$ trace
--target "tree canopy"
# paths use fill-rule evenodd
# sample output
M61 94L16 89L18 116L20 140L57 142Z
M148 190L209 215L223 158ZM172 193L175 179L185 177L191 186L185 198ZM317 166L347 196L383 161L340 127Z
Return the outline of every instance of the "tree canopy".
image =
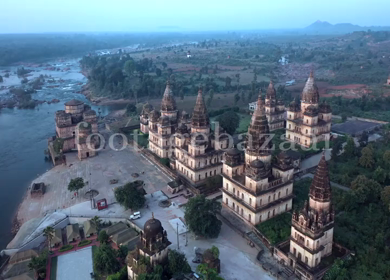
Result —
M68 190L72 192L75 191L78 193L78 191L84 187L85 185L83 178L79 177L72 179L71 180L68 185Z
M116 257L117 256L116 252L110 245L106 244L101 244L96 250L93 258L94 264L95 269L100 273L105 274L110 274L115 273L119 271L119 263Z
M238 114L233 111L226 111L226 112L216 118L216 121L218 121L220 126L229 134L232 135L234 134L239 125L240 119Z
M109 240L109 237L105 230L104 230L100 231L100 232L98 236L98 241L102 244L108 244Z
M174 277L179 275L183 273L187 273L191 272L191 268L187 261L186 256L182 253L175 250L171 250L168 255L169 265L169 270L170 274Z
M145 202L144 192L142 188L140 188L140 186L138 182L142 182L143 183L142 181L136 181L134 182L128 183L123 186L119 187L115 190L115 197L119 204L126 208L127 209L137 210L142 207L144 206Z
M218 237L221 229L222 223L216 216L220 211L222 207L220 203L214 200L209 200L202 196L197 196L190 199L185 206L185 219L189 227L189 229L197 235L203 236L207 238L214 238Z

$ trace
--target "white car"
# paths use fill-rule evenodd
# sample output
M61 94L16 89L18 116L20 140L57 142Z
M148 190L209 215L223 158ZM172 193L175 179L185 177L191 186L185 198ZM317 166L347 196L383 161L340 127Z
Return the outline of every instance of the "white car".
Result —
M141 216L140 212L135 212L131 215L130 216L130 220L133 220L141 218Z

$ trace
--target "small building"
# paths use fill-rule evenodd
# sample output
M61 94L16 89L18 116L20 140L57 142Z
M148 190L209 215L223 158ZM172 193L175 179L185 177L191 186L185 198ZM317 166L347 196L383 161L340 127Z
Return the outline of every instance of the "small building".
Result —
M67 241L68 243L75 242L81 239L79 228L79 225L77 224L71 224L66 227L66 231Z
M62 241L62 230L59 228L57 228L52 234L51 247L54 248L52 247L57 247L61 246L63 242Z
M128 228L124 230L117 233L113 235L111 239L118 247L121 246L126 246L130 243L134 243L131 241L138 240L138 234L135 230L131 228Z
M127 265L128 275L129 279L138 279L138 275L143 272L139 271L138 262L143 257L148 258L150 262L150 267L154 268L155 265L159 264L163 264L167 263L168 259L168 247L171 243L167 238L167 233L162 226L160 221L154 218L152 213L152 218L147 221L144 226L144 230L141 231L140 240L135 250L130 252L127 257Z
M84 222L84 233L85 237L90 237L94 235L97 235L97 230L95 224L93 223L89 220Z
M257 103L256 101L254 102L249 103L249 110L253 112L254 111L255 111Z
M291 86L295 84L296 82L294 78L293 80L287 81L286 81L285 85L287 86Z
M190 51L187 51L187 58L191 58L192 57Z
M125 224L121 222L117 222L119 223L114 224L106 229L105 230L108 236L110 236L112 238L115 234L120 232L126 229L128 229L128 226Z
M33 183L30 191L31 197L42 197L44 195L45 189L45 184L41 182L42 183Z
M168 182L167 187L167 189L170 193L175 194L179 192L183 189L183 185L180 180L173 180L175 181Z

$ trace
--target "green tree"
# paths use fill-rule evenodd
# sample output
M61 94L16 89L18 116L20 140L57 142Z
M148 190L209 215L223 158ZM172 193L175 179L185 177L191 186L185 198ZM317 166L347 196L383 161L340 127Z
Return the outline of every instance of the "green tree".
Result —
M362 154L359 160L359 164L364 167L368 168L372 168L375 163L373 150L370 145L362 149Z
M333 160L337 161L337 157L342 149L342 140L340 138L336 138L336 139L333 145L331 153L332 157Z
M381 193L381 186L375 181L371 179L368 179L366 176L362 175L358 175L351 183L351 189L353 190L352 195L354 196L356 203L362 204L373 203L378 201L380 197Z
M216 118L216 121L218 121L220 126L229 134L233 135L239 125L240 119L237 113L236 113L232 111L228 111L224 113Z
M163 269L161 265L156 265L153 269L153 271L149 273L142 273L138 276L137 280L162 280L163 276Z
M126 115L129 116L133 116L137 115L137 108L134 103L129 103L126 107Z
M95 216L90 220L92 224L96 227L97 231L99 232L99 231L101 224L101 219L97 216Z
M204 278L202 279L207 280L224 280L224 278L220 277L215 269L209 268L207 264L199 264L197 268L197 272L201 274Z
M336 259L332 266L326 273L324 277L324 280L344 280L350 279L348 274L348 270L345 268L344 261L340 259Z
M53 227L49 226L47 227L43 230L43 234L46 238L48 243L48 247L50 251L51 245L51 241L53 238L54 233L55 231Z
M123 266L120 270L120 271L114 274L108 276L106 280L126 280L128 279L127 266Z
M347 115L344 113L341 114L342 122L345 122L347 119Z
M126 258L128 253L128 247L123 245L119 247L117 251L117 256L123 263Z
M211 249L209 249L212 253L214 257L214 258L218 259L219 257L220 252L219 251L218 247L217 247L213 245Z
M231 85L231 82L232 80L228 75L225 79L225 89L228 89L226 90L230 89Z
M243 90L241 93L241 100L244 104L246 102L246 98L245 93Z
M384 152L383 156L383 160L386 166L386 167L390 168L390 150L388 150Z
M390 186L386 186L386 188L385 186L381 192L381 200L390 210Z
M119 263L116 257L116 253L115 251L110 245L106 244L101 244L96 251L93 258L94 266L95 270L102 274L111 274L115 273L119 271Z
M68 190L72 192L76 191L78 195L79 190L83 188L85 185L83 178L79 177L76 178L71 180L68 185Z
M359 140L359 143L360 147L365 147L367 145L369 136L367 132L365 131L364 131L361 136Z
M108 244L109 242L109 237L105 230L104 230L100 231L100 232L98 236L98 240L100 243L101 244Z
M240 99L240 96L237 92L234 96L234 104L237 105L237 104Z
M162 72L160 68L156 68L155 72L157 77L160 77L162 73Z
M185 220L186 220L190 230L196 234L196 235L203 236L207 238L217 238L221 230L222 222L217 218L217 214L221 211L221 204L214 200L209 200L202 196L197 196L190 199L185 206Z
M191 272L191 268L184 254L175 250L170 250L168 255L169 265L169 270L170 274L174 277L178 276L183 273L187 273Z
M139 187L136 182L130 182L132 183L128 183L121 187L118 187L115 191L115 197L119 204L128 209L136 210L144 206L145 202L145 199L143 189L139 189Z
M3 78L0 74L0 83L3 83Z
M165 70L167 66L167 63L166 62L162 62L162 65L164 69Z
M28 268L31 270L35 271L36 274L42 279L44 279L46 275L47 256L47 251L44 251L44 252L37 256L38 257L33 256L31 259L31 260L28 265Z
M375 170L373 174L373 179L377 181L379 183L384 183L386 181L387 175L386 171L382 168L379 165Z
M350 158L354 157L356 153L356 147L354 141L352 137L348 137L347 142L344 148L344 156Z
M128 77L132 77L134 73L134 72L136 69L136 65L134 61L130 59L131 60L127 60L124 65L124 70L126 74Z

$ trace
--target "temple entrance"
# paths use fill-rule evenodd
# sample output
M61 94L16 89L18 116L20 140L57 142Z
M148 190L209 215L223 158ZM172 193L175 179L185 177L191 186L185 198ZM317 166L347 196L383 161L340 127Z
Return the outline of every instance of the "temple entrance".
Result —
M290 266L293 267L293 261L294 260L290 259Z
M86 155L87 159L89 156L89 152L87 152Z

